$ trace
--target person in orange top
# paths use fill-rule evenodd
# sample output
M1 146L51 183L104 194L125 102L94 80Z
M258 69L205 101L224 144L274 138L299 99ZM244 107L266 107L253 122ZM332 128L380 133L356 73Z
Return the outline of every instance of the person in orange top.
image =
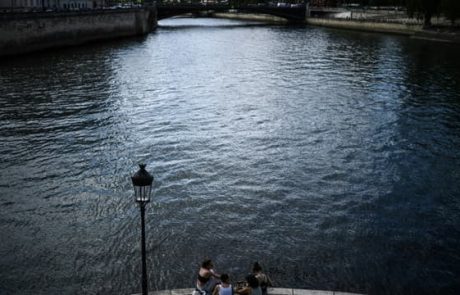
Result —
M235 292L240 295L261 295L262 291L259 285L259 282L255 275L251 274L246 277L246 286L241 287L236 289Z

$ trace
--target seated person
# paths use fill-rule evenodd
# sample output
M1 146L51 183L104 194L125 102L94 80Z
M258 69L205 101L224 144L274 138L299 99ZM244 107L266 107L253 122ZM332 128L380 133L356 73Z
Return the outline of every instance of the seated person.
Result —
M196 291L198 291L203 294L212 294L212 292L217 281L213 278L220 278L220 275L215 272L213 268L214 267L212 261L208 259L204 261L203 262L200 269L199 269L197 281L196 286Z
M259 282L255 275L251 274L246 277L247 286L237 289L236 292L237 293L241 295L262 295L262 291L260 287Z
M216 285L216 286L213 292L213 295L233 295L233 288L231 284L229 283L230 281L229 276L226 274L221 274L221 284Z

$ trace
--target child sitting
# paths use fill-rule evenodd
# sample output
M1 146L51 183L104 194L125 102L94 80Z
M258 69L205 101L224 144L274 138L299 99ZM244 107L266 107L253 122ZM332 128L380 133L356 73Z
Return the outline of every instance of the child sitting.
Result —
M231 284L229 283L230 281L229 275L227 274L222 274L220 278L221 279L221 283L217 285L216 286L214 290L212 295L233 295L233 288Z

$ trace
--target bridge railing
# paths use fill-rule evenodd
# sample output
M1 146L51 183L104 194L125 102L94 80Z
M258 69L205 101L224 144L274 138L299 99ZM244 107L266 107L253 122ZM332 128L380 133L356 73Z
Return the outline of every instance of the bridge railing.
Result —
M306 0L249 0L154 0L155 4L168 5L196 4L207 5L207 6L214 5L227 5L231 6L250 5L266 6L275 7L287 7L305 5Z

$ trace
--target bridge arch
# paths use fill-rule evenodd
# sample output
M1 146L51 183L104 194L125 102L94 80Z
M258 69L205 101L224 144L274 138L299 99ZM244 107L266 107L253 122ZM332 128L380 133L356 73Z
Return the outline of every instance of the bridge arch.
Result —
M232 10L236 10L239 12L270 15L283 18L291 22L304 22L306 15L306 4L286 4L282 5L268 4L242 4L238 5L222 4L183 3L159 3L156 5L157 13L157 19L159 20L189 13L196 13L209 11L216 12L228 12Z

